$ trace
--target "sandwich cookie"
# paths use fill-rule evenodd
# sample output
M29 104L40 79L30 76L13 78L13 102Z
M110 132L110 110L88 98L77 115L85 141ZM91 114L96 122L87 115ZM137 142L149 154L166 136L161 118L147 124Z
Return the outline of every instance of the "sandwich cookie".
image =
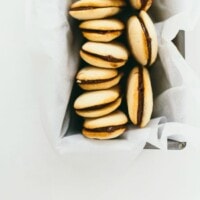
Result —
M87 39L91 41L102 42L109 42L115 39L121 35L125 27L123 23L119 20L115 19L100 19L98 20L90 20L82 22L79 26L79 27L82 31L83 36Z
M126 95L127 101L128 111L129 117L132 123L140 127L145 127L148 123L150 119L152 113L153 107L153 97L151 85L150 78L148 71L145 67L136 67L131 70L131 71L128 78L127 87L127 97Z
M151 19L148 14L144 11L140 11L139 16L132 16L128 21L128 39L131 51L136 60L142 65L144 66L148 66L152 65L155 61L157 56L158 48L157 36L155 28L153 23Z
M124 7L126 5L125 0L83 0L79 0L71 5L69 12L70 15L75 18L79 20L83 20L98 19L109 17L114 15L120 12L123 6Z
M90 66L86 66L79 71L76 76L76 81L77 83L82 89L87 90L98 90L107 89L117 85L122 77L122 73L119 73L118 70L114 69L109 69L101 68Z
M75 100L74 104L75 112L80 116L87 118L91 118L100 117L108 114L112 112L118 108L120 106L122 99L120 95L120 92L119 87L116 86L116 87L105 90L94 91L86 92L82 94Z
M145 10L146 11L151 7L153 0L130 0L131 5L136 9L139 10Z
M126 123L127 125L128 120L125 114L122 112L118 110L108 115L98 118L89 119L85 119L84 123L83 124L83 128L82 132L84 136L88 138L99 139L110 139L115 138L121 135L125 132L126 128Z
M82 47L80 51L80 55L82 59L91 65L98 67L105 68L118 68L124 66L128 59L128 51L124 45L120 43L112 42L108 43L92 42L86 42Z

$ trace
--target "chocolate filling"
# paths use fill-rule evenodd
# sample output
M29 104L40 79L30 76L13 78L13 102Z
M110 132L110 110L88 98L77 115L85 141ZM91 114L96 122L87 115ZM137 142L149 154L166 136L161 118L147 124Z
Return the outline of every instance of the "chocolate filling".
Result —
M111 133L119 129L126 128L126 124L121 125L112 126L97 128L93 129L89 129L85 128L85 130L97 132L107 132Z
M77 109L77 110L84 111L88 111L100 109L106 107L104 106L108 106L112 104L120 98L117 98L117 99L111 102L99 105L97 105L86 108L81 109Z
M146 40L147 44L148 54L148 58L146 66L149 66L151 62L152 52L152 48L151 44L152 40L147 29L143 20L139 15L138 18L140 22L142 28L145 35Z
M115 63L120 62L122 62L126 60L115 58L114 57L110 55L106 56L98 55L99 54L90 53L82 49L83 52L89 55L91 55L102 59L109 62L117 62Z
M93 80L77 80L77 83L80 84L94 84L101 83L105 82L110 81L116 78L118 75L114 77L109 79Z
M79 7L71 8L70 11L75 11L88 10L102 8L110 8L108 7L98 7L92 6L88 6L86 7ZM112 7L114 6L109 6Z
M145 9L146 6L149 0L140 0L141 2L141 10Z
M85 10L89 10L94 9L99 7L95 7L89 6L87 7L79 7L71 8L70 11L78 11Z
M137 125L140 125L142 121L144 106L144 87L143 72L143 67L139 67L139 71L138 86L138 103L137 118Z

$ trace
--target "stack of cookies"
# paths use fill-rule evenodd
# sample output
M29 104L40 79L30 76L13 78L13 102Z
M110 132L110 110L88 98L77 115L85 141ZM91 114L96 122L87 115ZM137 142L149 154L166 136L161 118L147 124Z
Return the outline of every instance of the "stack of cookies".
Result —
M112 16L119 13L126 4L124 0L79 0L71 5L69 14L76 19L81 20L79 27L82 32L82 34L86 41L82 46L80 50L80 56L85 63L84 67L81 67L76 76L76 83L83 89L83 93L77 97L74 103L74 109L78 115L84 118L82 133L88 138L105 139L109 139L117 137L125 131L128 120L126 116L123 112L118 110L119 106L121 105L122 99L119 82L124 74L118 70L127 63L129 53L125 45L117 41L117 39L122 33L125 28L124 23Z
M117 137L124 133L128 119L124 113L118 110L122 101L122 96L120 90L120 81L124 73L127 73L126 99L127 111L130 121L135 125L139 127L145 127L150 120L153 108L153 97L150 76L147 68L152 65L156 60L158 48L156 31L153 23L146 11L151 7L152 0L130 0L130 2L123 0L79 0L72 4L69 13L73 18L80 20L79 29L86 41L82 46L80 50L80 56L85 64L79 70L76 76L76 82L82 89L82 94L75 99L74 108L77 114L84 118L82 132L87 138L104 139L109 139ZM129 57L129 53L125 45L119 42L118 39L122 34L124 30L127 30L127 39L130 51L133 57L138 64L128 72L122 68L126 63ZM124 7L131 15L128 19L127 28L120 19L112 17L121 11ZM131 7L135 8L137 14L132 16L133 11ZM131 6L127 6L129 2Z
M132 123L140 127L145 127L148 123L151 117L152 112L153 108L153 97L150 77L149 75L148 68L155 62L157 55L158 49L157 36L154 25L150 17L146 12L150 7L152 3L152 0L131 0L131 4L135 9L139 10L139 14L131 16L128 20L127 27L127 32L130 49L133 56L138 63L138 66L135 66L131 71L128 78L127 85L127 104L129 117Z

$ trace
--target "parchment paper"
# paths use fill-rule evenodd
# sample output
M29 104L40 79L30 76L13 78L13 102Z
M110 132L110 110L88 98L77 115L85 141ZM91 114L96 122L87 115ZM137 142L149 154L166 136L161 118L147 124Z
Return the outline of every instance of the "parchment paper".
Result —
M200 81L196 76L192 68L188 65L175 46L171 41L175 37L179 30L192 30L199 17L198 10L200 10L200 2L183 0L155 0L153 8L150 11L152 18L157 22L156 25L159 41L159 57L155 66L150 69L153 88L154 88L154 105L153 118L146 128L140 129L134 127L130 125L128 130L123 136L118 139L107 141L102 141L90 140L83 137L77 129L73 129L76 125L76 118L71 110L73 103L69 101L74 97L71 93L74 81L74 77L79 63L80 33L72 30L77 23L68 16L67 13L69 6L73 1L59 0L28 0L26 8L27 36L27 40L30 47L30 56L35 66L34 74L36 86L35 88L38 94L38 101L40 105L41 113L41 118L47 136L54 149L61 155L77 155L80 160L84 154L86 160L94 156L98 160L116 158L116 160L125 159L134 160L142 151L147 141L163 150L167 150L167 137L180 141L186 141L187 145L186 150L200 147L200 138L198 134L200 127Z

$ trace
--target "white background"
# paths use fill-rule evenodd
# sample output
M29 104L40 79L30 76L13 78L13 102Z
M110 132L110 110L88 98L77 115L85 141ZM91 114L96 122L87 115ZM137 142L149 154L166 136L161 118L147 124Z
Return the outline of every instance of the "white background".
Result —
M171 151L167 152L153 151L144 151L132 165L125 171L119 171L119 173L108 174L106 171L102 172L86 167L78 165L75 160L61 157L54 152L47 139L42 128L36 96L34 93L34 83L33 76L34 68L30 59L26 40L25 17L25 0L12 1L12 0L0 1L0 199L5 200L21 199L22 200L28 199L49 200L70 200L89 199L130 200L134 199L141 200L170 200L200 200L200 159L199 152L186 152L182 151L178 152ZM186 60L192 65L200 68L199 54L198 56L200 40L199 36L200 32L200 21L194 32L186 33Z

